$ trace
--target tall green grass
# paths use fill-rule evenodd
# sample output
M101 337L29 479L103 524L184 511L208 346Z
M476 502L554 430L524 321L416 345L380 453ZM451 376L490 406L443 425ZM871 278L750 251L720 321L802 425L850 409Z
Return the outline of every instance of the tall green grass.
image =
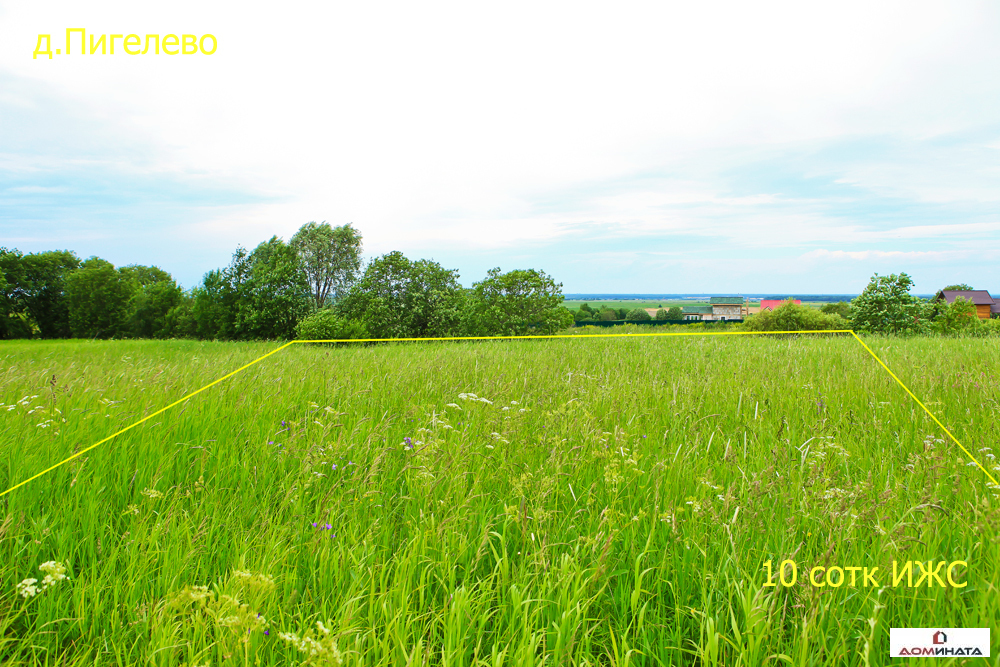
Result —
M990 627L1000 615L1000 493L851 337L634 338L382 345L363 347L293 346L0 499L0 662L28 665L289 665L763 665L888 664L888 627ZM0 344L0 491L274 348L274 344L174 342L38 342ZM994 340L868 339L868 344L995 475L1000 424L1000 345ZM892 561L968 561L956 571L965 587L892 587ZM810 567L879 567L879 587L815 588L807 582ZM49 560L66 564L69 578L23 598L16 587ZM771 560L776 582L785 559L799 566L796 585L766 587L764 563Z

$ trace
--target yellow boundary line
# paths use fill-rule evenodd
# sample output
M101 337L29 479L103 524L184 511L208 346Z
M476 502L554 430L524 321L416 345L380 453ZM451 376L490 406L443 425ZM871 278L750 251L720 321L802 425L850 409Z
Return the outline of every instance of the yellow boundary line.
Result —
M736 335L816 334L850 333L878 363L986 475L994 485L1000 486L997 481L986 469L888 367L853 330L808 330L804 331L734 332L673 332L606 334L572 334L505 336L415 338L303 340L290 341L158 410L72 455L1 493L2 497L112 439L184 402L198 394L294 344L317 343L415 342L443 341L545 339L566 338L584 339L622 337L693 336Z

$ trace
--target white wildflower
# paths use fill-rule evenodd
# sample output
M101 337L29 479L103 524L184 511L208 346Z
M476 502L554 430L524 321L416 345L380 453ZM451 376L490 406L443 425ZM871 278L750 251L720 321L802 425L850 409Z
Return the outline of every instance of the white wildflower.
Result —
M54 561L48 561L39 566L39 570L47 574L43 583L47 588L67 578L66 573L66 567L63 563Z
M30 578L24 580L17 585L16 590L22 597L26 599L34 596L38 593L40 589L34 585L38 580L34 578Z

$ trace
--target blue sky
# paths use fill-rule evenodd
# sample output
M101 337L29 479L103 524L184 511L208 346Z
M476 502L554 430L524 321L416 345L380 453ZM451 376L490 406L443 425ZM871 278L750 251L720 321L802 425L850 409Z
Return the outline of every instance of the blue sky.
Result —
M269 4L0 3L0 245L31 251L66 248L112 261L160 265L190 288L209 270L226 264L237 244L251 247L275 234L288 238L305 221L351 222L363 233L368 257L395 250L457 268L468 285L491 268L543 268L572 292L842 293L860 291L873 273L908 272L922 294L956 281L1000 293L1000 128L1000 12L990 3L765 3L749 8L737 3L627 3L616 7L574 3L507 3L489 8L462 3L392 4L370 9L351 5L297 3L280 12ZM52 33L57 47L66 26L97 33L214 33L220 44L214 56L71 56L31 59L38 33Z

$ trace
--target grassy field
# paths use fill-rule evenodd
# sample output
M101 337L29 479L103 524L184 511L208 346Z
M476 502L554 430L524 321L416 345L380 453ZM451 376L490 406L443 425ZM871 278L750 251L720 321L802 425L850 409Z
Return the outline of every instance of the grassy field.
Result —
M0 499L0 663L23 665L748 665L887 665L889 627L991 627L1000 616L1000 493L853 339L845 337L692 337L601 339L580 339L345 347L293 346ZM272 349L277 345L182 342L13 342L0 344L0 491ZM993 340L867 338L870 345L993 473L1000 426L1000 342ZM893 562L952 563L955 586L919 575L893 585ZM813 567L844 568L845 584L820 587L808 583ZM851 568L880 568L868 581Z

